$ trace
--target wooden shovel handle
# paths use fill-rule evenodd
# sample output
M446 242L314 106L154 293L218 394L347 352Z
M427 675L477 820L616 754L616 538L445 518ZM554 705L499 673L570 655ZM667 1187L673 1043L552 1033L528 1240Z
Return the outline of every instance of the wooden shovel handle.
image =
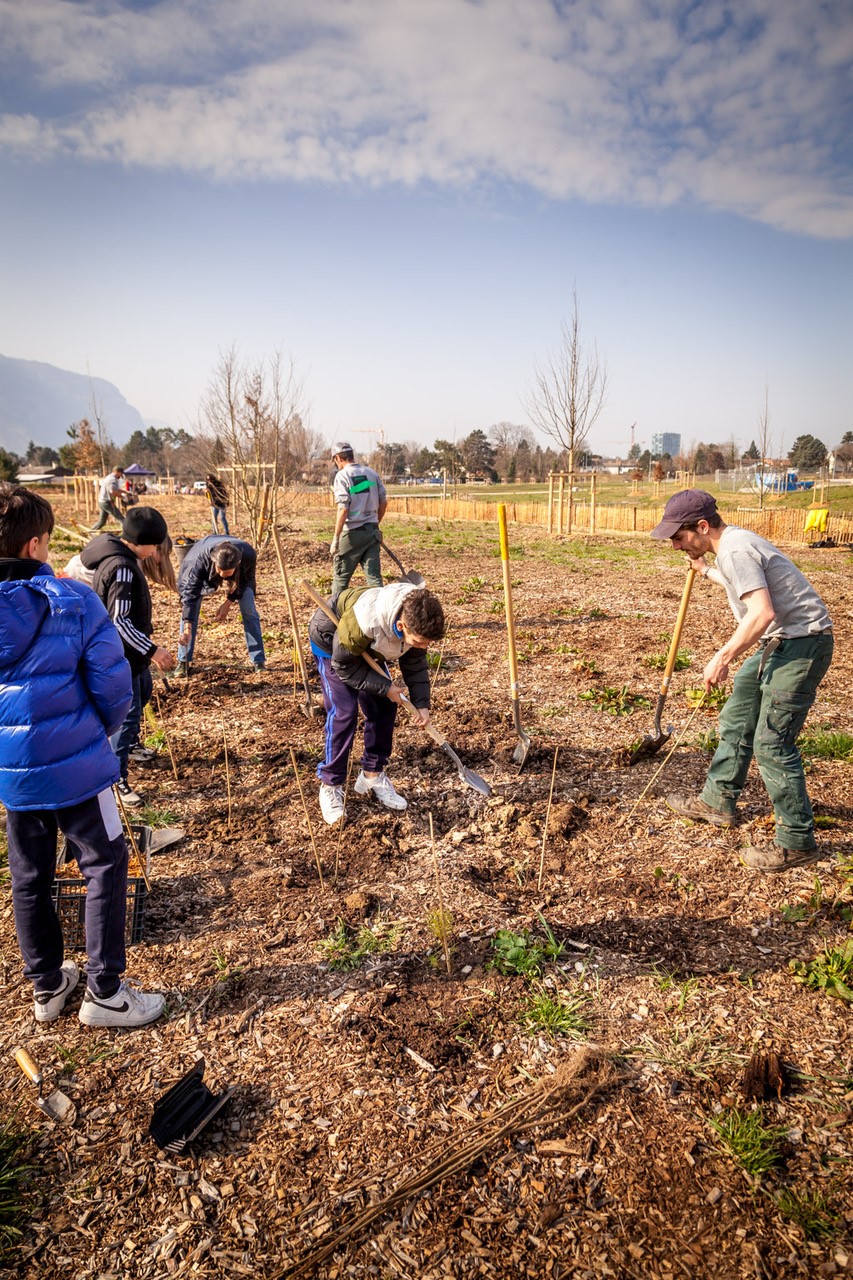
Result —
M36 1063L27 1051L21 1047L15 1050L14 1057L17 1064L27 1077L36 1085L41 1085L44 1079L43 1075Z
M678 613L672 636L660 689L660 693L663 698L667 695L671 678L674 668L683 627L695 577L694 571L689 567L688 569Z
M511 590L506 510L505 504L498 504L498 514L503 580L505 612L508 637L508 646L511 688L511 697L514 702L518 700L518 675L514 615Z

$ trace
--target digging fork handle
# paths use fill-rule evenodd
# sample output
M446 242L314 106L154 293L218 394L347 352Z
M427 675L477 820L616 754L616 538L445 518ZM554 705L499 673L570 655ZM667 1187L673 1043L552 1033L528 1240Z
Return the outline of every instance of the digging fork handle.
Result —
M692 569L688 568L679 608L668 653L659 693L655 719L655 733L658 738L661 734L661 717L668 693L672 674L674 669L685 619L696 574Z

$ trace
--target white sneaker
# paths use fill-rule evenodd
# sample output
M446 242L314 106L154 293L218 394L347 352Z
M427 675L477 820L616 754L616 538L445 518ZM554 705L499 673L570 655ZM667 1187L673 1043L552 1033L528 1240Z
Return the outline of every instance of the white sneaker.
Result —
M319 802L323 818L328 825L333 825L344 818L345 814L344 801L344 788L340 786L334 786L326 784L320 784Z
M127 782L123 780L119 780L115 785L117 792L125 806L134 807L141 805L143 802L142 796L133 790Z
M79 968L73 960L67 960L61 966L61 981L59 987L51 992L34 992L34 1013L36 1021L42 1023L50 1022L56 1019L62 1011L68 998L77 986L79 979Z
M407 808L407 801L396 790L384 771L375 777L368 777L361 771L354 785L355 792L364 795L371 791L382 804L393 810L402 811Z
M87 988L78 1016L81 1023L88 1026L125 1027L131 1028L143 1026L159 1018L165 1008L165 998L160 994L142 992L122 982L114 995L108 998L98 997Z

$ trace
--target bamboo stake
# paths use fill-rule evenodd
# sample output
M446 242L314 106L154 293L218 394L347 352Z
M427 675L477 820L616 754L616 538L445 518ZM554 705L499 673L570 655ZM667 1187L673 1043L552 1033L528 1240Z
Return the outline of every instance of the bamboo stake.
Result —
M161 725L170 759L172 769L175 780L178 781L179 777L170 738L166 729L165 718L163 714L159 696L159 693L155 692L155 699L157 707L157 712Z
M706 695L705 693L694 708L679 735L675 738L671 747L662 762L638 797L626 818L620 823L619 827L627 825L640 804L669 761L674 751L680 744L699 710L704 706Z
M559 745L555 748L550 787L547 805L540 858L540 863L537 884L537 889L541 891L543 881L544 869L544 863L550 813L554 788L559 748Z
M231 828L232 808L232 802L230 772L229 760L225 722L223 717L222 724L222 728L224 747L224 755L227 793L227 828L230 833Z
M448 627L443 638L439 651L438 661L432 675L430 687L430 694L432 695L434 685L442 663L444 650L449 632L450 628Z
M290 746L290 752L292 764L308 828L309 835L316 863L321 891L325 891L321 864L315 841L310 818L297 765L294 749Z
M446 969L448 975L452 973L449 949L447 938L447 919L445 915L443 897L435 843L433 815L430 810L429 817L429 823L431 847L436 883L439 911L439 916L441 923L440 935L444 954Z
M151 886L144 861L141 855L124 805L117 787L113 787L114 793L130 842L133 852L139 864L143 880L147 891L150 891Z

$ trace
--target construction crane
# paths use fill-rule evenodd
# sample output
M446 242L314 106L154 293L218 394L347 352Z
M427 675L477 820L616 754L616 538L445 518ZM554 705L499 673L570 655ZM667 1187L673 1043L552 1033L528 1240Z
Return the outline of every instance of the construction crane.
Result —
M378 448L381 454L382 461L384 462L385 454L385 435L384 428L380 426L379 428L375 428L355 429L352 434L363 434L375 437L373 448L373 452Z

